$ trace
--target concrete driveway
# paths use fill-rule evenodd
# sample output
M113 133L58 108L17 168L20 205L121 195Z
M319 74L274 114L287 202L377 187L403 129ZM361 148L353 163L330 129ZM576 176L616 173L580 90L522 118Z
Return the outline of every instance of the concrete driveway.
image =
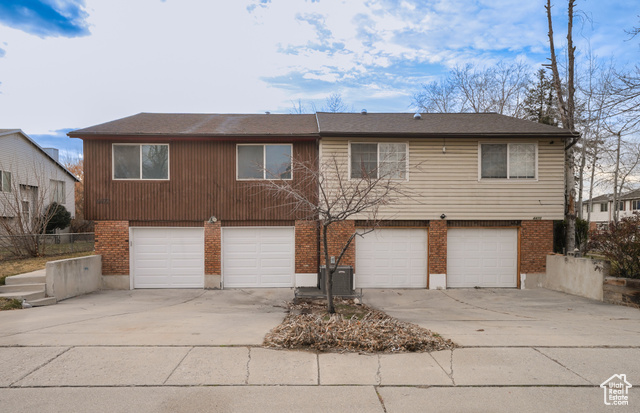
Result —
M481 346L498 347L524 346L579 347L607 346L612 347L640 346L640 309L607 304L584 298L544 289L525 290L505 289L450 289L445 290L365 290L363 299L365 303L382 310L398 319L414 323L436 332L462 346L469 347Z
M296 412L335 411L396 413L414 411L470 412L635 411L640 403L640 310L604 304L548 290L365 290L364 301L400 319L418 323L462 345L451 351L399 354L320 353L301 351L279 351L259 347L265 334L284 318L284 302L294 297L291 289L267 290L157 290L105 291L64 301L54 306L0 313L0 411L83 412L204 412ZM629 406L606 406L599 385L614 374L623 374L634 387L629 390Z
M102 291L62 301L55 305L18 311L0 312L0 346L77 346L90 345L113 346L142 345L165 346L186 345L190 346L209 345L261 345L265 334L283 320L286 308L285 303L293 298L293 289L261 289L257 290L154 290Z

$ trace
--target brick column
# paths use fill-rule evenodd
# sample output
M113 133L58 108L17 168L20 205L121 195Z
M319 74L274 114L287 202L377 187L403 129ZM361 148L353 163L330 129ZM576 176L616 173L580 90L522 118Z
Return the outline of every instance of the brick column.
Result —
M221 224L219 221L214 223L205 222L204 226L205 270L205 274L210 275L221 275Z
M319 270L316 268L317 262L318 245L317 238L317 225L316 221L306 220L295 220L295 270L296 274L315 274Z
M102 255L102 275L129 275L129 221L95 221L95 254Z
M328 231L328 241L329 257L333 256L338 257L344 245L348 239L355 231L355 222L354 220L332 223ZM352 241L352 242L349 248L346 252L340 264L344 266L353 266L355 274L356 271L355 262L355 243L357 242L357 238ZM321 241L320 251L321 249L321 256L320 265L324 265L324 245Z
M429 250L428 254L429 256L429 288L433 288L431 274L447 274L447 220L431 220L429 226L429 232L428 236Z
M523 220L521 224L520 243L521 250L520 253L520 272L524 274L535 273L546 273L546 256L553 252L553 221L549 220Z

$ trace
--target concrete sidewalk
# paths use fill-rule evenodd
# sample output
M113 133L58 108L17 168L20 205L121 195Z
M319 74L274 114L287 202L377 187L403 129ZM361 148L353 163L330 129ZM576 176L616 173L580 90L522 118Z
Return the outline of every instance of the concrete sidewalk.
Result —
M613 374L624 373L630 383L640 383L640 351L636 348L617 349L607 348L466 348L430 353L381 354L377 355L324 353L274 350L257 347L76 346L72 347L1 347L0 353L0 405L3 411L89 411L101 411L100 399L113 411L144 411L218 411L326 411L501 411L610 411L603 403L603 389L597 387ZM630 391L631 405L640 405L640 394L633 387Z

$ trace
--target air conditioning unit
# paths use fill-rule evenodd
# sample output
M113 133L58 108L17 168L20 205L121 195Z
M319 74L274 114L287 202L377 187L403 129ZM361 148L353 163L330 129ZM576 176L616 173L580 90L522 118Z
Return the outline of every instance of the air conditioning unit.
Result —
M350 296L355 294L353 287L354 282L353 277L353 267L349 266L339 266L333 274L333 296ZM326 293L326 269L325 265L320 267L319 287L322 293Z

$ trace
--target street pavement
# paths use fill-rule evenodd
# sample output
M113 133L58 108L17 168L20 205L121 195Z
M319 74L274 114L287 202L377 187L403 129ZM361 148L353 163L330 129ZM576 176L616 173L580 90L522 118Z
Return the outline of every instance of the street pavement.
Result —
M460 346L451 351L391 354L323 353L266 349L261 347L262 337L285 317L285 301L293 297L290 289L269 290L157 290L105 291L71 299L53 306L0 313L0 412L308 412L325 411L348 412L531 412L640 411L640 392L633 387L628 390L628 406L605 406L602 383L614 374L625 374L629 384L640 386L640 310L614 306L546 290L449 290L443 291L365 290L364 301L400 319L414 322L452 339Z

